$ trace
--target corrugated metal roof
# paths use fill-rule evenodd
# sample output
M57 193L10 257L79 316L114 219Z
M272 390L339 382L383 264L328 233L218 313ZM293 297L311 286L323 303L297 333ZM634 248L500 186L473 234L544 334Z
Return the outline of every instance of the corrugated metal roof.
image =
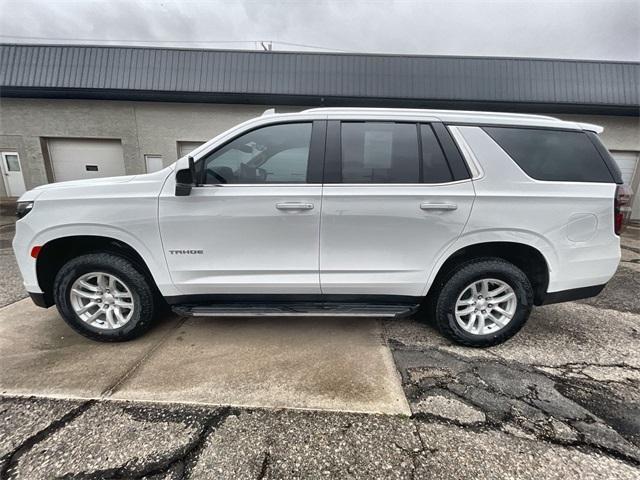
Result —
M68 90L82 96L82 91L103 92L125 91L135 97L136 92L146 92L148 99L166 93L198 94L203 98L227 95L268 98L277 103L278 97L360 99L364 101L377 99L422 101L536 104L566 104L586 106L610 106L636 109L640 104L640 63L584 61L544 59L315 53L205 50L100 46L18 45L0 44L0 86L3 94Z

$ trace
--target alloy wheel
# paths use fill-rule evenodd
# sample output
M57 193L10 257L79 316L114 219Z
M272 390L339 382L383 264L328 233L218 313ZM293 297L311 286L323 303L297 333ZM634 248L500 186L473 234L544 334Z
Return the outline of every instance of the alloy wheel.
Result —
M134 312L135 304L131 290L122 280L113 274L102 272L92 272L83 275L74 281L70 293L70 303L77 316L84 322L96 328L108 330L114 330L120 328L130 321Z
M484 335L494 333L502 329L512 320L517 308L517 297L512 287L504 281L493 278L488 278L475 281L463 289L455 304L455 317L458 324L463 330L474 335Z

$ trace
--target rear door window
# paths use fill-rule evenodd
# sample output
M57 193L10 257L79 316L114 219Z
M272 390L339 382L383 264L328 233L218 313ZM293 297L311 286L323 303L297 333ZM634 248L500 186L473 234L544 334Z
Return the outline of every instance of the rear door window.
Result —
M343 122L341 126L341 141L342 183L420 183L420 159L418 147L417 129L415 124L376 122Z
M600 154L585 132L529 128L499 127L484 127L484 129L499 146L513 159L526 174L535 179L549 181L592 182L614 182L613 177Z

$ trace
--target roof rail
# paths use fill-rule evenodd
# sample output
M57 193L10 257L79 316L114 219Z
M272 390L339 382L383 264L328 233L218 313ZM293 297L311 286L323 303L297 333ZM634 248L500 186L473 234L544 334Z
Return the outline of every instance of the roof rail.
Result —
M345 112L364 113L369 112L373 113L378 112L384 113L403 112L407 112L418 113L427 115L452 114L480 116L509 117L523 117L550 120L559 120L550 116L534 114L520 113L498 112L463 110L423 109L401 108L386 108L364 107L318 107L304 110L304 112L325 112L330 113Z
M382 108L344 107L323 107L304 110L300 113L333 115L338 117L353 118L361 115L365 118L401 118L405 116L411 116L416 119L425 118L427 122L436 119L445 123L458 124L480 124L547 127L554 128L565 128L573 130L587 130L600 134L604 130L601 126L561 119L543 115L501 112L428 109Z

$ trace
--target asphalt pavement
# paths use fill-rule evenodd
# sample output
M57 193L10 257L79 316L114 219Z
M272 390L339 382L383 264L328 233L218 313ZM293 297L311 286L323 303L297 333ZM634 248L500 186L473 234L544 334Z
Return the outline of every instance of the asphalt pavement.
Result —
M11 247L11 243L15 232L15 216L6 211L9 207L0 202L0 273L0 308L4 306L26 297L27 295L22 284L22 279Z

